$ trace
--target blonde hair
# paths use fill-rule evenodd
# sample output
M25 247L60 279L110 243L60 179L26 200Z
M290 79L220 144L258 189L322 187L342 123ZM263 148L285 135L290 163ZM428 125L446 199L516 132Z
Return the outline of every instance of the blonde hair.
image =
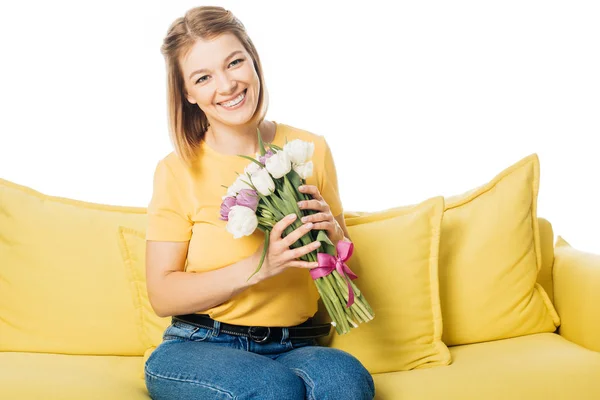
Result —
M257 107L252 119L257 125L263 121L268 107L268 95L266 89L262 66L257 50L248 35L244 26L229 10L215 6L200 6L188 10L183 17L177 18L171 25L161 47L161 52L165 59L167 76L167 93L168 119L170 138L176 152L189 167L196 161L198 147L203 139L209 124L206 116L197 104L192 104L187 100L180 60L190 51L197 39L211 40L220 35L226 33L234 34L244 47L251 57L260 82L260 90Z

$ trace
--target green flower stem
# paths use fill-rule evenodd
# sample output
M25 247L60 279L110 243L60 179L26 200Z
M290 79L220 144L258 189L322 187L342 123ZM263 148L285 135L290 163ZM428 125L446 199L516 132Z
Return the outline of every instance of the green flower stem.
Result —
M331 295L331 299L337 312L339 317L339 321L342 326L342 332L347 333L350 329L349 325L345 317L343 309L344 306L341 303L338 296L335 293L335 291L331 284L330 280L328 279L329 275L328 276L321 278L324 283L327 290Z
M319 278L315 282L317 288L330 317L334 323L335 321L335 327L338 334L343 334L342 328L343 328L340 322L340 318L335 308L331 298L328 293L324 284Z
M341 334L338 321L336 320L332 305L331 305L330 301L327 296L325 296L322 290L320 283L315 282L316 284L317 289L322 299L329 316L334 324L335 329L338 334Z
M368 321L373 319L373 311L361 292L358 289L354 283L350 280L351 286L355 294L355 301L361 310L368 317ZM347 288L347 284L345 280L337 273L336 278L338 285L345 288L344 293L348 292Z
M360 314L362 319L365 323L373 319L372 312L370 313L365 306L364 299L362 295L359 296L355 295L355 303L350 307L354 308L356 305L356 312ZM348 291L347 289L347 285L343 278L336 272L333 273L335 277L337 285L342 291L344 295L344 299L347 301L349 297Z
M352 313L359 322L360 323L366 322L361 314L357 311L359 309L353 304L350 308L350 309Z
M341 290L336 283L335 277L331 275L338 274L335 271L327 277L335 291L341 306L345 313L348 322L354 326L352 327L357 327L357 323L353 320L353 316L350 310L346 305L347 301L347 295L344 300L343 290Z
M363 312L368 316L369 320L373 319L375 314L374 313L372 309L362 294L359 298L360 302L358 303L361 305Z
M344 315L343 311L340 307L332 288L327 285L327 280L320 278L316 281L318 281L325 296L330 303L333 313L333 317L336 322L336 326L344 333L349 329L345 327L344 320Z

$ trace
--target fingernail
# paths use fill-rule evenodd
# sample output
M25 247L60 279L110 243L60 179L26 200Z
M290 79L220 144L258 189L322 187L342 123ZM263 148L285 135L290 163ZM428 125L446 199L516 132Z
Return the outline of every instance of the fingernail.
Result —
M310 223L310 222L305 225L307 229L308 229L312 228L313 224L314 223Z
M290 214L286 217L290 220L292 220L296 218L296 214Z
M301 208L304 206L304 202L300 201L296 204Z
M303 222L307 222L308 221L308 217L302 217L301 220Z
M316 248L320 247L321 244L320 241L318 241L314 243L314 247Z
M304 191L305 186L302 185L297 188L302 191L303 189Z

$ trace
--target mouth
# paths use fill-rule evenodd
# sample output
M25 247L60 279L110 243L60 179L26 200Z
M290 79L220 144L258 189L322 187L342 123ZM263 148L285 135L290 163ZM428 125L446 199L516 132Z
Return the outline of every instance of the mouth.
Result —
M246 98L247 90L248 89L244 89L238 96L231 100L223 102L217 104L222 107L229 110L234 109L236 109L240 107L244 104Z

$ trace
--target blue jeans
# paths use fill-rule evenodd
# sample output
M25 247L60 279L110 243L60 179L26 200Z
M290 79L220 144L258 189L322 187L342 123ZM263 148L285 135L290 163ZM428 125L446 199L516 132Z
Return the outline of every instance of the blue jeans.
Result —
M249 338L227 334L220 331L220 323L216 321L214 327L209 329L175 320L164 332L163 341L153 352L145 364L145 383L151 398L155 400L200 399L240 399L282 400L307 399L313 400L342 399L373 399L375 390L371 375L355 357L341 350L319 346L315 339L289 340L289 331L285 327L282 341L258 343Z

